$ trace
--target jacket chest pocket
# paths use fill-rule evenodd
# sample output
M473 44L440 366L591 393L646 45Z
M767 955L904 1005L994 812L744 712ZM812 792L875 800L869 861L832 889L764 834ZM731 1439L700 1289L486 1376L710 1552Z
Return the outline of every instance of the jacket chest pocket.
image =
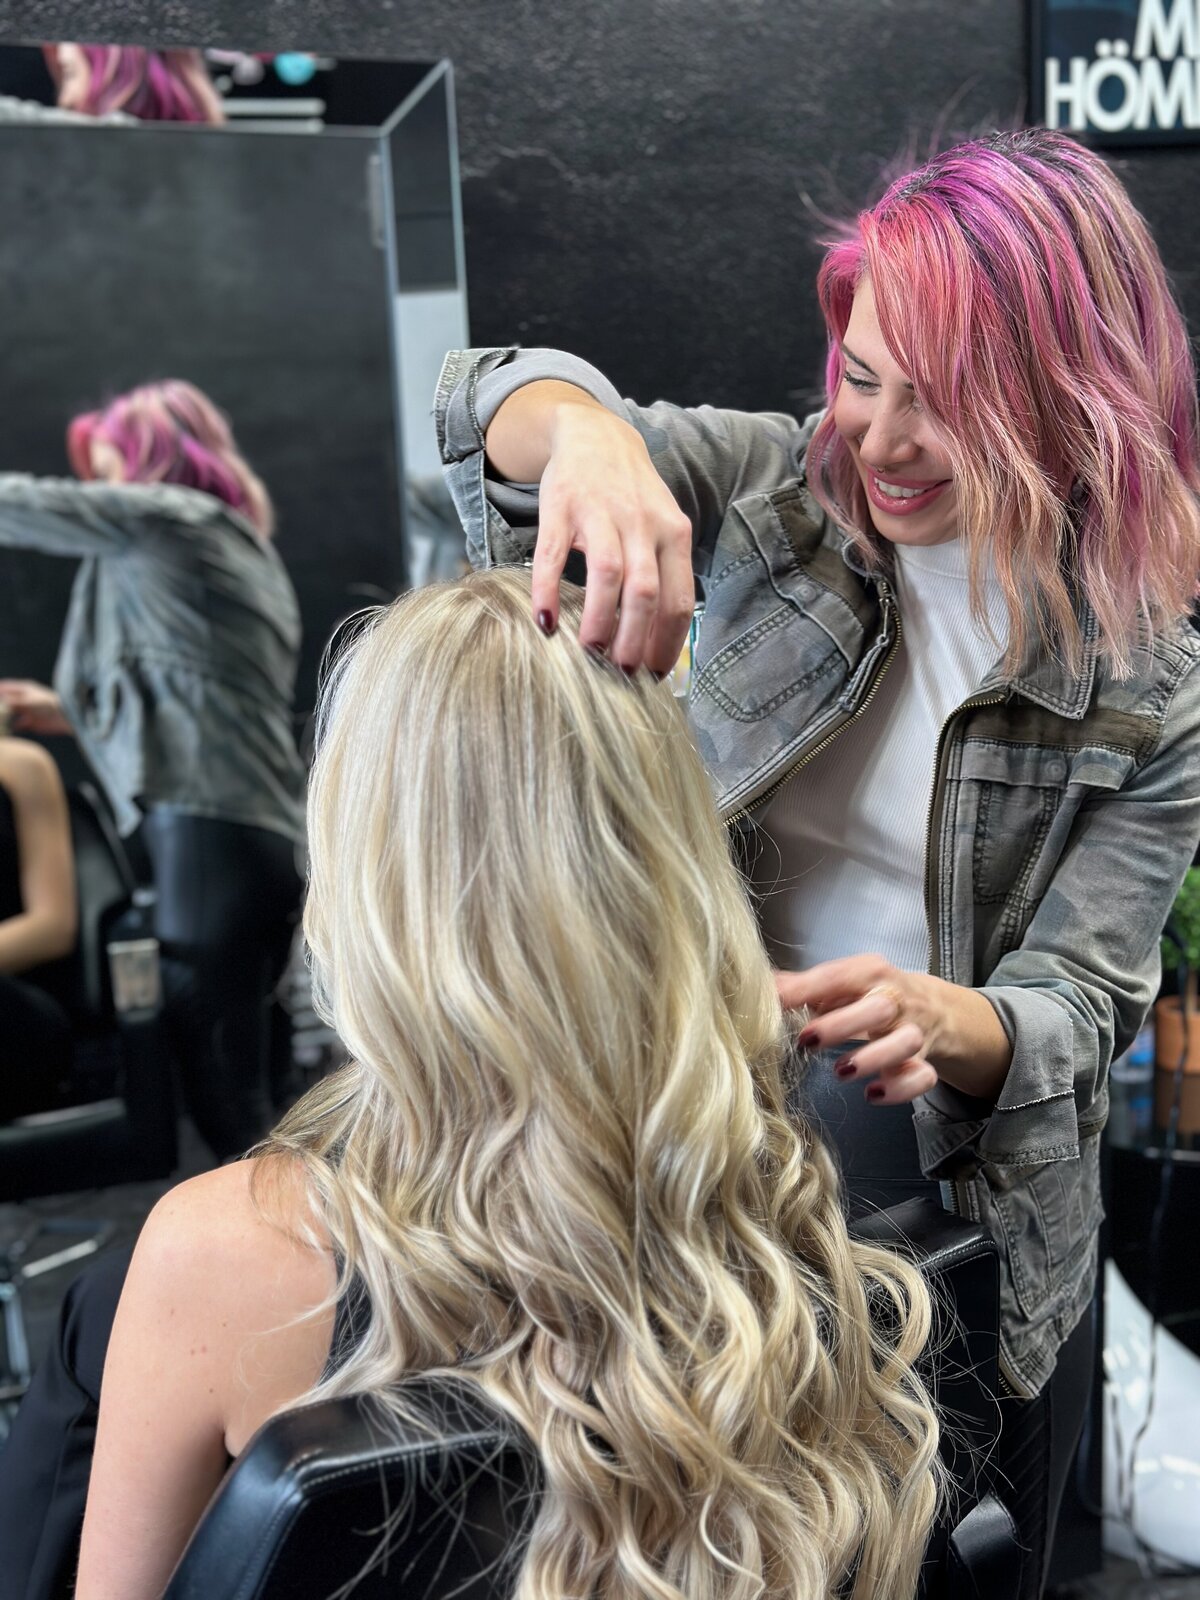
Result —
M718 544L712 575L706 584L706 603L696 650L696 669L692 687L693 700L708 698L736 723L761 723L815 686L821 698L840 687L847 663L832 636L804 609L818 593L818 586L799 567L783 536L768 523L752 531L737 518L731 518Z
M1129 753L1104 750L1072 750L968 740L964 746L959 773L957 828L960 838L968 842L975 905L1037 906L1048 887L1082 808L1094 796L1119 789L1133 771L1134 761Z

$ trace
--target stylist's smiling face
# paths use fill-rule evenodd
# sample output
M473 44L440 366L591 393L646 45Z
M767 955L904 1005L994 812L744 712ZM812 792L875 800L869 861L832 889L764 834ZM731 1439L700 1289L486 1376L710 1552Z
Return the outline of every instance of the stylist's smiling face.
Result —
M834 421L850 451L863 484L874 527L888 542L932 546L958 537L958 511L951 467L904 371L889 352L877 320L871 284L865 277L856 291L842 347L846 370L834 405Z

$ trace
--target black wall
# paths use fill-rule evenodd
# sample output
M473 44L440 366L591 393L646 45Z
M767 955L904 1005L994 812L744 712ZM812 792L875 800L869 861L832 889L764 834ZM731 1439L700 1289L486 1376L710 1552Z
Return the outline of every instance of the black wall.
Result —
M814 323L812 222L802 196L828 209L860 199L883 163L944 125L954 130L1018 118L1025 99L1025 9L1020 0L602 0L553 6L525 0L229 0L0 0L0 35L10 39L60 37L325 49L346 55L451 56L457 77L473 335L479 341L559 342L605 364L622 387L639 396L802 409L820 374L820 338ZM1198 157L1187 149L1140 152L1124 169L1200 328Z

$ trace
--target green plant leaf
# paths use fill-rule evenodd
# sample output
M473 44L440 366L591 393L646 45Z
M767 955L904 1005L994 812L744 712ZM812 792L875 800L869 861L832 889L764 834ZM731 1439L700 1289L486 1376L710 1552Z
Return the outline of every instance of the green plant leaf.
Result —
M1165 967L1171 970L1178 966L1182 954L1191 972L1200 970L1200 866L1188 869L1172 909L1172 918L1184 943L1182 951L1173 939L1164 935L1162 942L1162 958Z

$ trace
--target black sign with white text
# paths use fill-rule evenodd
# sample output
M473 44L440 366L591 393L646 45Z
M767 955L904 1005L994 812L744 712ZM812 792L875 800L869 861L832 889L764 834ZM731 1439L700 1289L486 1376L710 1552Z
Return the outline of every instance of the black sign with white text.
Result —
M1095 144L1126 145L1200 142L1200 0L1031 0L1032 120L1088 139Z

